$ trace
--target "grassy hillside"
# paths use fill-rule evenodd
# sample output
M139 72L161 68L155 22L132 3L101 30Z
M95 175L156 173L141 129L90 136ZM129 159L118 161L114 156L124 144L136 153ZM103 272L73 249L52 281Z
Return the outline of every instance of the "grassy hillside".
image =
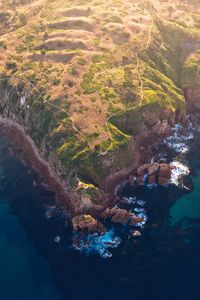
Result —
M200 44L200 9L197 1L163 1L95 0L91 1L85 0L35 0L31 1L21 0L2 1L0 16L0 57L1 111L8 107L6 113L11 117L16 116L17 121L22 124L51 164L56 161L56 168L62 171L63 176L68 179L76 174L83 180L99 185L103 178L114 170L128 165L134 160L135 138L147 125L147 115L151 113L158 119L165 119L165 112L185 111L184 87L198 86L200 74L199 54Z

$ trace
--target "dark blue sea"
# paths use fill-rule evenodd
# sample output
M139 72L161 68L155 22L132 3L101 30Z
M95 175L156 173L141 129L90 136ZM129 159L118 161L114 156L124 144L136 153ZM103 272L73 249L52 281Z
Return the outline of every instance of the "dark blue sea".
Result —
M21 162L13 156L6 141L1 137L0 142L0 300L60 300L64 299L87 300L92 299L97 300L110 299L157 300L186 299L191 300L200 299L200 150L200 137L198 133L191 142L189 141L189 152L184 155L184 161L192 170L189 180L193 188L190 192L178 186L160 187L150 189L144 188L136 192L138 197L145 201L148 220L139 238L131 238L126 229L116 227L117 234L119 234L122 241L118 247L112 250L112 258L103 259L98 255L86 255L77 251L71 247L70 232L65 214L57 208L52 217L50 208L55 206L55 196L41 184L41 180L35 171ZM173 158L176 154L172 151L169 155ZM162 150L156 149L158 155Z

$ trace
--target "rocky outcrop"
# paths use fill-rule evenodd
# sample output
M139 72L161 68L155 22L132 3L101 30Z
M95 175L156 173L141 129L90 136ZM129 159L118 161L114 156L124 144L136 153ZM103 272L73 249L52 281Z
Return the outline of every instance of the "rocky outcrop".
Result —
M147 115L143 114L143 117L144 125L139 132L139 133L136 137L136 141L138 145L146 147L147 145L151 145L160 139L165 138L171 135L172 133L172 128L175 124L175 113L167 110L165 111L164 111L162 115L158 115L158 113L156 117L156 113L150 112L147 113Z
M159 165L159 169L157 173L157 183L160 185L164 185L169 183L171 178L171 173L172 169L168 164L164 164L164 163Z
M144 221L143 217L138 217L133 213L127 211L127 210L119 208L114 207L112 208L108 208L101 213L100 216L105 219L111 219L112 222L120 223L121 224L125 224L129 223L130 225L134 225L143 221Z
M163 120L161 123L160 119L152 128L152 132L158 136L159 137L163 137L161 138L167 137L171 135L172 131L171 127L167 120Z
M105 220L105 219L109 219L113 222L115 223L134 225L144 221L144 219L145 218L136 216L135 214L124 209L123 209L115 207L111 208L108 208L98 214L98 217ZM78 231L82 232L84 231L92 233L98 232L99 233L105 232L106 230L105 226L98 220L91 216L92 215L88 215L84 214L86 215L81 215L73 217L72 220L72 226L74 231Z
M146 174L146 179L149 184L153 184L156 183L160 185L164 185L169 183L171 178L171 174L172 168L169 164L165 163L154 163L150 164L145 164L141 166L137 169L137 184L139 185L143 185L145 182L144 178Z
M106 230L103 224L99 221L98 221L90 215L80 215L73 218L72 219L72 226L74 231L87 231L91 233L100 232L105 232Z
M187 109L190 114L193 114L200 113L200 88L196 88L192 87L194 88L185 88L184 91L186 101Z

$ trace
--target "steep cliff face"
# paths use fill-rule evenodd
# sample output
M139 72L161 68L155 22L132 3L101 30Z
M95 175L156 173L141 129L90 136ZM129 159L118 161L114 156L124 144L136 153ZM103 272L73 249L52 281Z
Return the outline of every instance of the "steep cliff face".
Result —
M98 192L99 187L104 187L106 192L110 192L109 185L113 186L133 169L134 165L143 163L152 143L171 134L171 127L177 122L187 125L185 114L200 111L199 61L200 35L199 27L200 23L198 1L161 1L100 1L64 1L58 0L12 1L2 4L0 16L1 29L0 34L0 111L1 115L12 120L21 125L34 142L41 156L48 162L51 169L62 181L66 182L66 189L74 191L81 196L86 206L102 203L104 195ZM110 174L115 174L114 182L110 181Z
M182 85L184 90L186 101L187 108L189 112L195 114L200 112L200 55L199 50L195 52L191 53L186 60L184 64L182 76Z

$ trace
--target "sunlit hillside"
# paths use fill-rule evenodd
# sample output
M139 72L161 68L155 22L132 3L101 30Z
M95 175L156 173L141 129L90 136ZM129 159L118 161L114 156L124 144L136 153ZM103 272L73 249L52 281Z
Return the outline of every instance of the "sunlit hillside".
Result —
M170 122L170 116L177 112L185 113L186 105L184 94L185 90L198 85L200 76L199 64L200 58L200 8L199 1L164 0L160 1L130 0L75 0L71 1L63 0L2 0L0 4L0 73L2 102L1 110L7 107L5 114L21 123L33 139L43 155L55 169L60 171L64 179L76 174L84 181L99 185L105 176L118 169L129 165L133 160L138 145L136 137L143 134L158 121L163 126Z

